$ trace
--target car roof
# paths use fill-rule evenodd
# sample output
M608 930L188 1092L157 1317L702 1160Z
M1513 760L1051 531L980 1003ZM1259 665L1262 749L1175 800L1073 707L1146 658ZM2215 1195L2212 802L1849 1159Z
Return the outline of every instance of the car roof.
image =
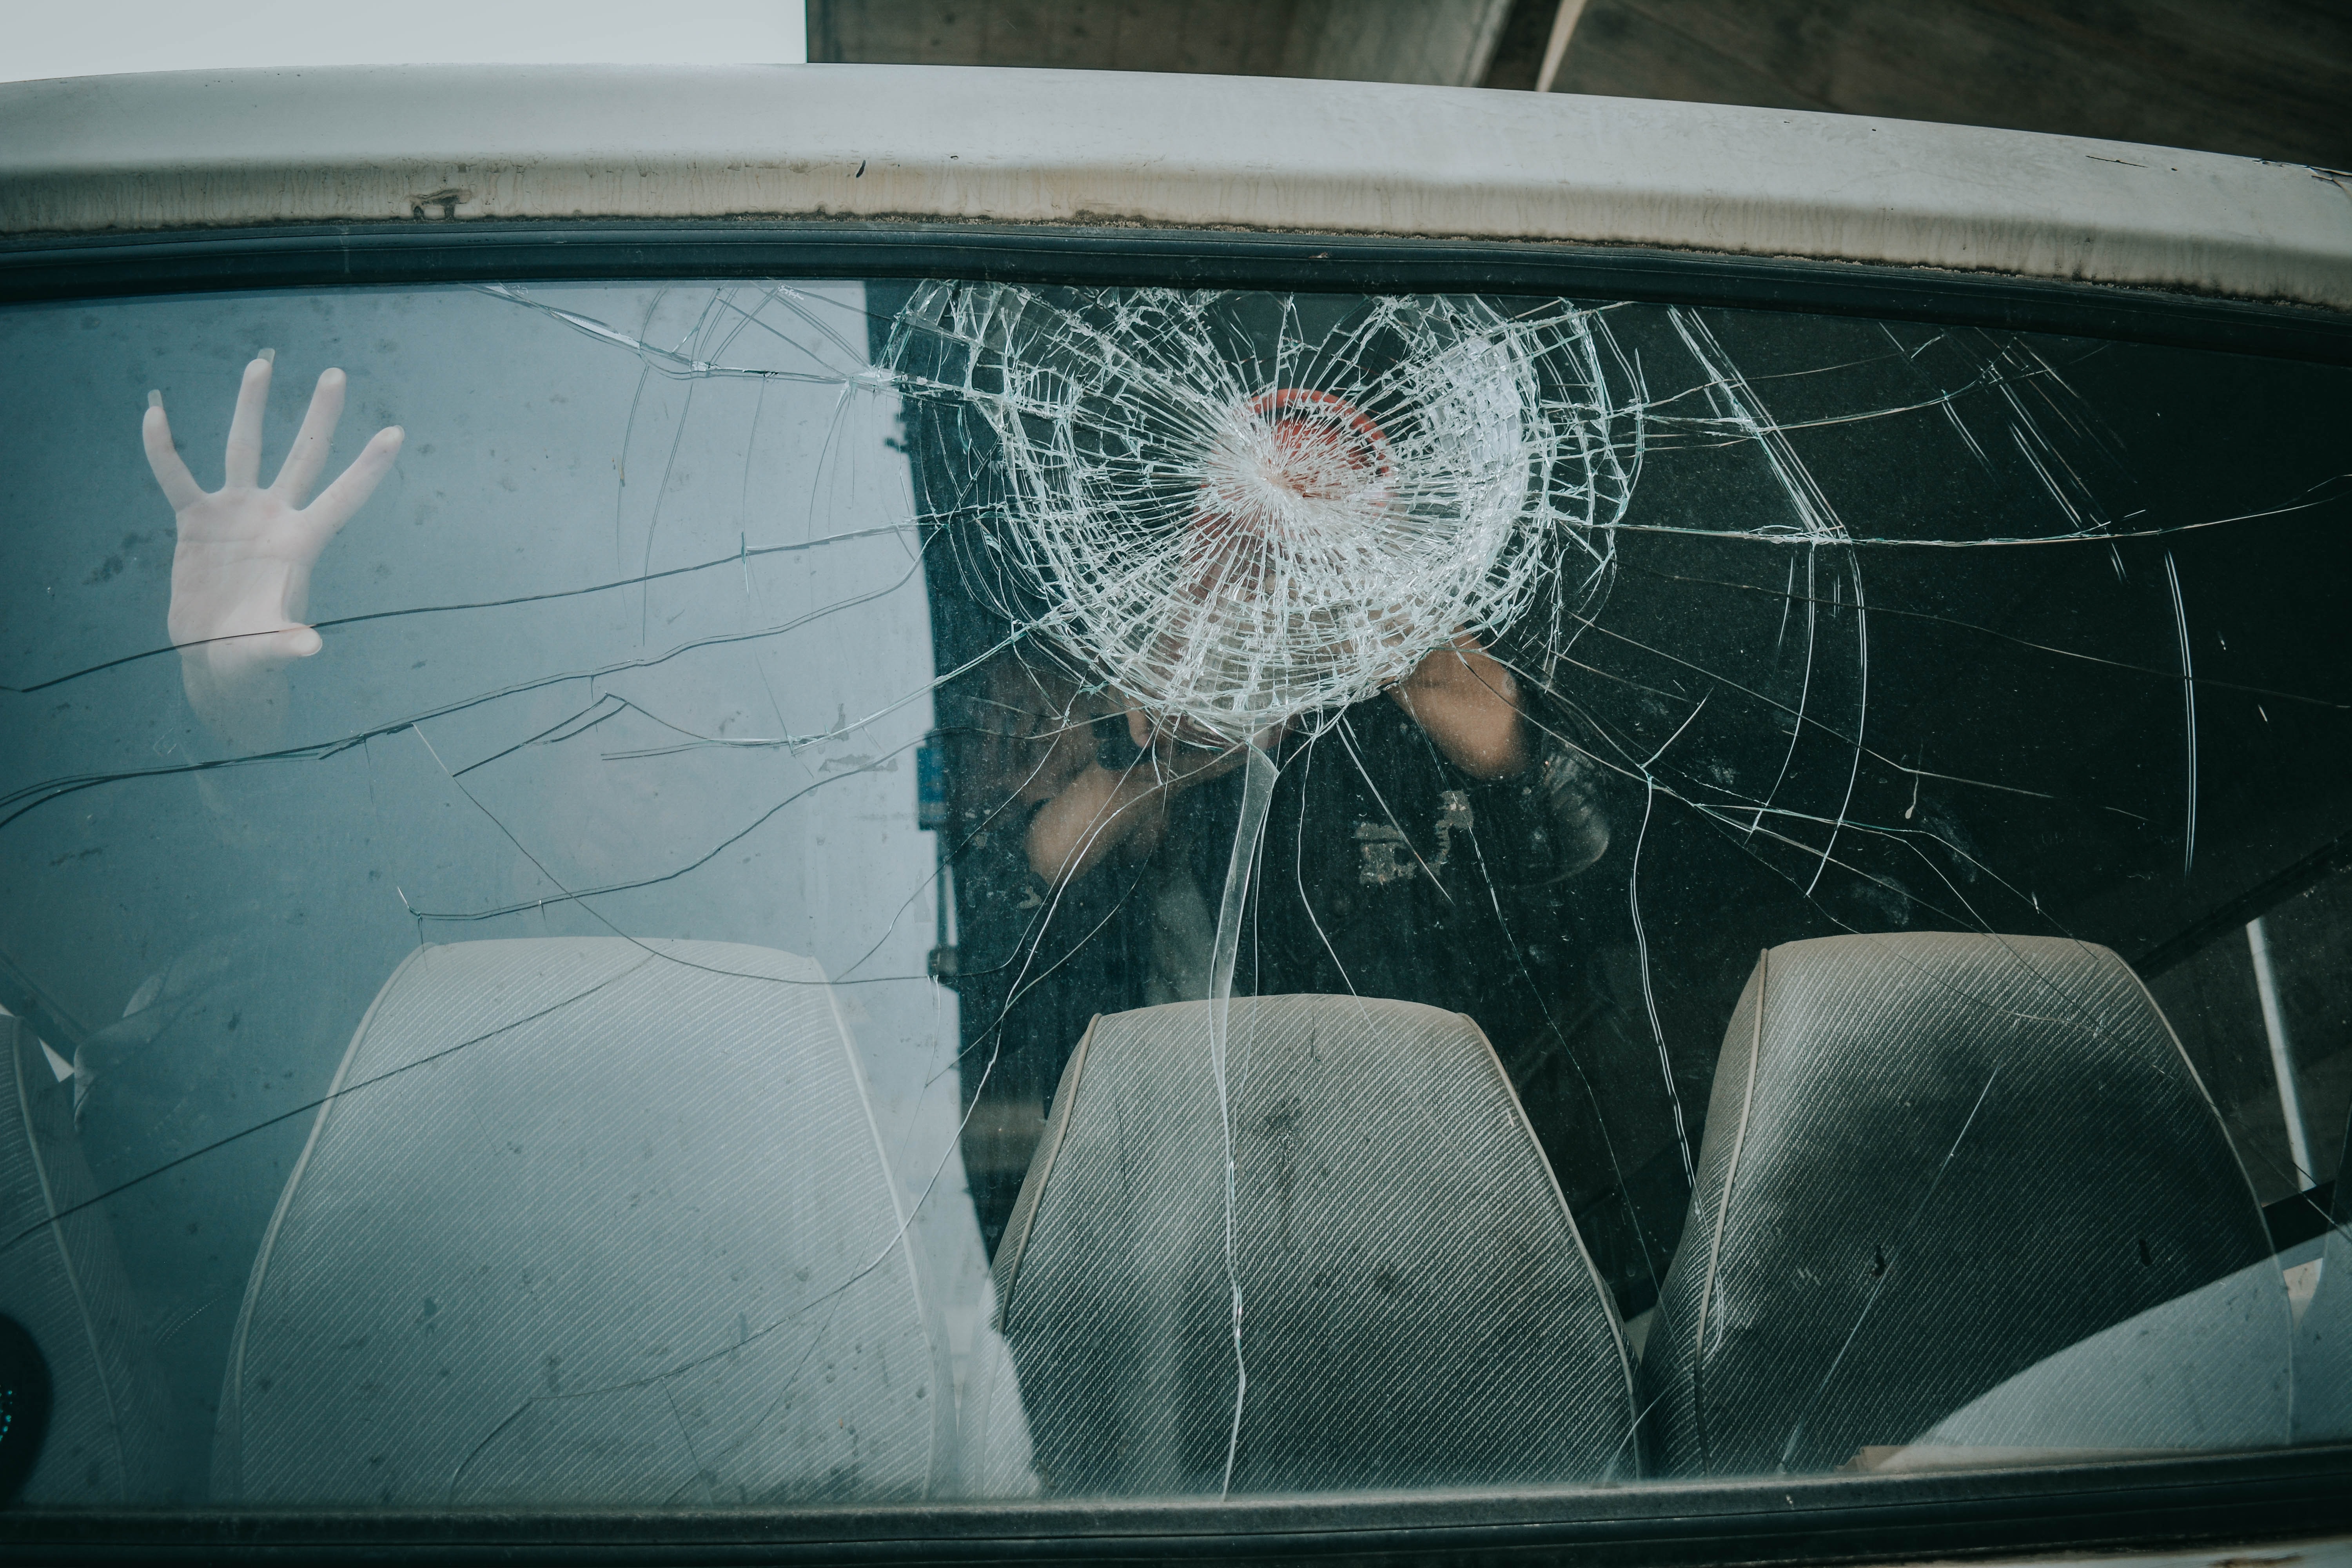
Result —
M0 239L264 225L503 220L797 218L1115 226L1620 246L1944 268L2352 310L2352 175L2222 154L1982 128L1733 106L1330 80L992 68L829 65L714 68L413 66L190 72L58 79L0 85Z

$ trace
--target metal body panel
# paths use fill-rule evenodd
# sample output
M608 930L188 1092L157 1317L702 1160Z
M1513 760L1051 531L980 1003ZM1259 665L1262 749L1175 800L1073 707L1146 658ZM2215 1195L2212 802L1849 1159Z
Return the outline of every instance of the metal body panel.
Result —
M793 217L1139 226L1606 244L1952 268L2352 308L2352 194L2329 172L2199 153L1967 127L1748 108L1350 82L908 67L414 67L168 73L0 86L0 235L18 237L287 223L437 223L469 219Z

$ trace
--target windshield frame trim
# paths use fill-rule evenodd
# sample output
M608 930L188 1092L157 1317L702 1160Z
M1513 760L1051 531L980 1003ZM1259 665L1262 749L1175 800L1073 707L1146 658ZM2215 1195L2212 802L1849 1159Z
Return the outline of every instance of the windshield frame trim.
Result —
M396 1550L404 1559L667 1561L685 1546L700 1561L835 1562L993 1560L1004 1556L1231 1557L1238 1553L1402 1559L1571 1552L1593 1568L1665 1563L1807 1563L2160 1549L2341 1536L2352 1529L2352 1443L2248 1453L1901 1476L1767 1477L1486 1493L1185 1501L941 1502L898 1507L722 1510L359 1509L22 1510L0 1511L0 1549L68 1548L78 1556L125 1552L146 1561L210 1557L228 1548L248 1556L337 1562Z
M1861 263L1549 242L1398 239L1344 235L855 220L743 221L437 220L8 239L0 243L0 303L56 303L128 296L231 290L673 279L948 277L1028 284L1477 294L1762 309L2053 333L2352 365L2352 313L2113 285Z

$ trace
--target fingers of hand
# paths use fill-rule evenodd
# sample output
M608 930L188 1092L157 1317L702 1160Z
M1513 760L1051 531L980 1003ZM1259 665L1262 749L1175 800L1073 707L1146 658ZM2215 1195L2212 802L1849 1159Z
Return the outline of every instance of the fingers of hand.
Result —
M225 449L225 485L230 489L257 486L264 416L271 377L271 356L255 358L246 368Z
M142 438L147 458L169 505L178 513L203 499L204 492L177 452L159 398L152 402L142 419Z
M301 514L317 525L321 540L339 527L363 504L393 465L405 435L400 426L391 426L378 432L348 468Z
M317 653L322 645L320 636L309 626L294 626L277 632L221 635L200 642L182 645L183 656L200 657L216 678L235 680Z
M297 626L275 632L228 637L216 640L210 645L223 662L256 666L280 664L295 658L308 658L319 651L323 641L316 631L306 626Z
M315 485L326 461L344 403L346 378L341 369L330 368L321 373L302 425L271 488L291 506L299 506Z

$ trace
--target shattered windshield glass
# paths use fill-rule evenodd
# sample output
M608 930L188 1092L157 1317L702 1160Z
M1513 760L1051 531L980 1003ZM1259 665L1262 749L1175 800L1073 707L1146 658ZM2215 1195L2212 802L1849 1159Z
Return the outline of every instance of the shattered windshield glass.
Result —
M10 523L0 547L0 1489L29 1505L808 1504L976 1498L1209 1497L2003 1465L2352 1437L2352 1260L2336 1181L2352 1089L2352 643L2344 637L2352 373L2329 365L1931 324L1579 300L1058 289L939 280L362 288L18 307L0 315Z

